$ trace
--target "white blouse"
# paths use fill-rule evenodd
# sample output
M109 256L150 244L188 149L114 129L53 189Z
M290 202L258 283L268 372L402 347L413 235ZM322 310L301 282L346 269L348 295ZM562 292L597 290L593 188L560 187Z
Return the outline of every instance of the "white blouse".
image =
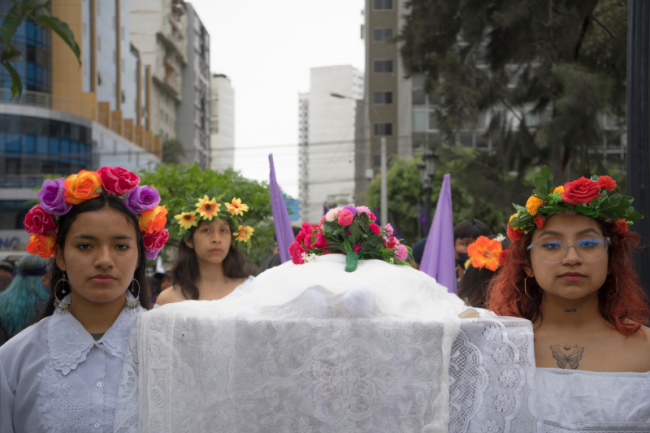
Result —
M537 388L537 409L546 433L557 432L650 432L650 373L607 373L547 368L537 368L535 376Z
M70 313L56 313L27 328L0 347L0 432L33 433L46 432L51 433L112 432L117 395L130 326L138 314L145 311L141 306L134 310L124 309L109 330L97 342ZM128 291L127 297L134 299Z

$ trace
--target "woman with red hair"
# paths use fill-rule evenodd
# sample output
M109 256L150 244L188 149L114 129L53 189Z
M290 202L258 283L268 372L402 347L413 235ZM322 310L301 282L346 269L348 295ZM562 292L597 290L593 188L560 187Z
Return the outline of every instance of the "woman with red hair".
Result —
M512 243L504 266L491 283L487 307L499 315L522 317L532 321L535 337L536 380L539 398L537 409L547 425L573 429L583 428L587 423L625 428L631 423L650 427L650 344L647 324L649 313L646 297L632 267L632 249L639 244L639 236L627 229L632 220L643 218L630 206L633 198L610 192L616 188L616 182L607 176L580 179L553 189L551 172L545 166L535 183L537 188L524 207L516 205L517 213L510 218L507 231Z

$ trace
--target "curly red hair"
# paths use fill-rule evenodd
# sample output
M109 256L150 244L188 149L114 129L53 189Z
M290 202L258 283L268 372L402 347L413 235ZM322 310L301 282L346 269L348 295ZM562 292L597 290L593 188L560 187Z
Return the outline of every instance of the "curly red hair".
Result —
M616 223L599 223L604 235L611 237L611 244L608 254L608 275L598 294L600 314L621 333L627 336L631 335L647 322L650 314L647 304L647 296L638 282L638 277L632 266L632 250L638 248L641 236L633 232L622 232L618 230ZM542 316L540 309L542 299L540 287L534 278L529 278L527 282L527 291L533 301L524 293L524 280L528 277L524 269L530 265L527 249L532 239L533 230L520 239L512 242L505 265L492 280L489 289L487 307L498 315L520 317L535 321Z

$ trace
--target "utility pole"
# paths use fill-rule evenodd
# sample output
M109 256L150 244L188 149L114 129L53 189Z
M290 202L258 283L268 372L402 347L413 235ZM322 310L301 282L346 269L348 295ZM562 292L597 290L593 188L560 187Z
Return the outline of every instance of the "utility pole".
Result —
M380 219L382 224L385 225L388 223L387 198L387 159L386 140L385 136L381 136L381 185L380 200L381 212Z
M628 182L628 194L635 198L634 205L636 211L642 214L645 218L636 222L631 228L642 237L642 244L646 247L634 255L634 263L641 283L646 293L650 296L650 110L650 0L628 0L628 39L627 62L627 109L628 145L627 160Z

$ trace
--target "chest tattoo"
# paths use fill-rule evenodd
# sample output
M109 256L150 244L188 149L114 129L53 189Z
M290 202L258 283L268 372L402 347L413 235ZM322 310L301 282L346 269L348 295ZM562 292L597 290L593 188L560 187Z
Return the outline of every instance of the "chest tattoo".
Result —
M579 367L579 362L582 358L584 347L580 347L577 345L572 346L568 346L550 345L553 355L557 362L558 367L562 369L566 369L568 364L568 367L575 370Z

